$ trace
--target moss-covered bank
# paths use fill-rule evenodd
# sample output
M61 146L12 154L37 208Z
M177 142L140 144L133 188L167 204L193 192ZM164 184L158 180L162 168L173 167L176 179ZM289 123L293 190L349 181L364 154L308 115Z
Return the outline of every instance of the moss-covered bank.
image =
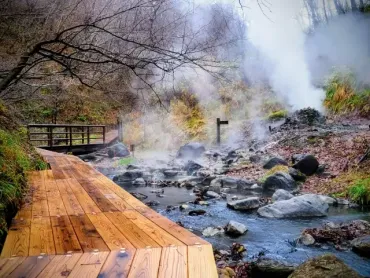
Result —
M33 147L28 144L27 137L27 132L25 128L19 126L14 120L10 113L4 105L0 103L0 248L1 250L7 233L8 226L11 220L20 206L28 188L26 182L26 172L39 169L46 169L47 165L35 151Z

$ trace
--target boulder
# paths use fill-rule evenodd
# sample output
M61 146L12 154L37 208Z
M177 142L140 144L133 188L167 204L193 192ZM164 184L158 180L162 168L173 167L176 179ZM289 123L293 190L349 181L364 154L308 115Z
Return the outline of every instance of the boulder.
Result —
M217 193L213 191L209 191L209 189L204 195L209 198L214 198L218 199L221 198L220 194Z
M255 183L255 182L247 180L224 176L225 177L219 177L212 180L210 184L209 190L219 193L221 192L221 188L226 188L239 189L249 190Z
M224 229L220 227L209 227L204 230L203 229L202 235L206 237L216 236L217 235L222 234L224 233Z
M331 197L324 195L318 195L320 199L329 205L332 205L337 204L337 200Z
M142 178L138 178L134 180L132 184L137 186L141 186L146 185L146 183L144 179Z
M315 174L319 166L319 163L317 159L312 155L305 155L301 157L300 158L293 166L293 167L301 172L306 175L311 175Z
M116 143L107 149L108 151L108 155L110 158L117 157L125 157L130 155L130 153L127 147L122 143Z
M142 178L144 174L143 171L139 170L130 170L121 174L114 176L113 181L122 182L129 182L133 181L138 178Z
M231 236L238 236L242 235L248 231L247 227L243 224L236 221L231 220L226 226L225 229L225 233Z
M203 166L195 162L190 160L191 161L188 161L184 167L184 169L187 173L189 175L193 175L199 170L203 168Z
M274 191L278 189L283 189L288 191L292 191L296 189L297 185L293 178L288 174L283 172L279 171L268 177L266 179L262 186L264 191Z
M261 161L262 157L259 155L253 155L249 157L250 162L255 163L259 163Z
M328 204L321 199L319 195L313 194L307 194L295 197L288 200L279 201L269 205L259 208L257 212L260 216L268 218L297 218L318 217L322 217L327 215L328 208Z
M304 245L307 246L313 245L315 242L315 240L313 236L309 234L305 233L301 235L299 239L299 242Z
M194 159L198 158L205 152L205 148L203 144L196 142L192 142L187 144L186 144L183 146L181 146L177 154L177 157L183 159Z
M339 259L335 256L331 254L326 254L324 255L310 259L299 266L295 270L289 277L290 278L343 278L358 278L363 277L349 267Z
M276 166L279 165L283 165L287 166L289 164L284 160L283 159L276 157L272 157L274 158L270 158L263 166L264 169L271 169Z
M282 201L283 200L288 200L294 197L291 193L283 189L279 189L275 191L275 192L272 196L271 200L274 202Z
M298 170L293 168L289 168L289 171L288 172L291 177L296 181L300 182L304 182L306 180L306 176Z
M177 176L179 173L179 171L175 170L164 170L163 172L164 176L169 178Z
M289 264L266 258L262 258L250 264L251 277L258 278L285 278L287 277L295 270L296 266L294 265Z
M260 207L260 199L257 197L248 197L250 198L240 199L242 200L229 201L227 204L227 206L233 209L238 210L250 210L255 209Z
M370 235L366 235L355 239L351 241L352 249L353 251L358 254L365 257L369 257L370 259Z

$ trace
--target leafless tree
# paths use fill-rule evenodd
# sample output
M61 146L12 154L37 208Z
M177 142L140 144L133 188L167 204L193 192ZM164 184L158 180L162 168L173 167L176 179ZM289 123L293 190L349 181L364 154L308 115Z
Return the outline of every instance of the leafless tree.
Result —
M176 0L111 0L107 1L101 0L2 0L0 12L0 43L13 43L13 48L7 49L5 54L0 52L3 61L0 73L0 98L4 100L14 100L21 99L45 85L45 78L51 76L55 79L69 77L88 87L101 90L113 91L117 88L109 88L109 80L116 78L119 72L128 78L138 80L154 91L153 84L167 74L183 66L198 67L213 73L219 64L210 54L212 49L227 42L221 36L204 38L203 29L193 30L188 21L189 13L176 8Z

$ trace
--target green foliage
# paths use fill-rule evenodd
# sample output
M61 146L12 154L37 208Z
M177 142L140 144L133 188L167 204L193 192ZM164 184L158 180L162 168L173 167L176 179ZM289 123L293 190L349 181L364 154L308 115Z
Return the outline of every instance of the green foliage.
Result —
M273 112L268 115L267 118L269 120L279 120L285 118L287 115L287 111L285 110L280 110Z
M133 164L135 161L136 160L132 157L126 157L124 158L120 158L122 159L118 160L118 166L126 166L130 164Z
M363 205L367 205L370 201L370 178L366 178L364 179L360 179L355 181L352 186L348 189L348 194L351 199L356 202Z
M331 77L327 83L326 90L326 97L324 101L324 105L332 112L336 114L345 114L353 112L356 112L363 116L370 116L370 89L360 91L356 91L355 80L352 74L346 73L336 73Z
M27 132L25 128L19 128L19 130L9 131L0 128L0 239L4 239L2 236L6 235L7 229L7 223L11 218L16 209L20 204L24 195L27 190L25 174L27 171L47 169L47 165L35 151L31 146L27 144Z

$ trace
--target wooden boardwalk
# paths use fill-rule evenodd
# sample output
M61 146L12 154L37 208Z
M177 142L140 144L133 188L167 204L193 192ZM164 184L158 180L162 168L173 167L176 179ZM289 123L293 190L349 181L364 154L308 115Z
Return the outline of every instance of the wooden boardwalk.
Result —
M106 177L76 157L43 150L39 150L51 166L51 170L32 172L28 175L30 192L25 204L19 211L13 220L1 254L0 265L0 277L125 277L202 278L217 278L217 273L211 245L207 242L152 210Z

